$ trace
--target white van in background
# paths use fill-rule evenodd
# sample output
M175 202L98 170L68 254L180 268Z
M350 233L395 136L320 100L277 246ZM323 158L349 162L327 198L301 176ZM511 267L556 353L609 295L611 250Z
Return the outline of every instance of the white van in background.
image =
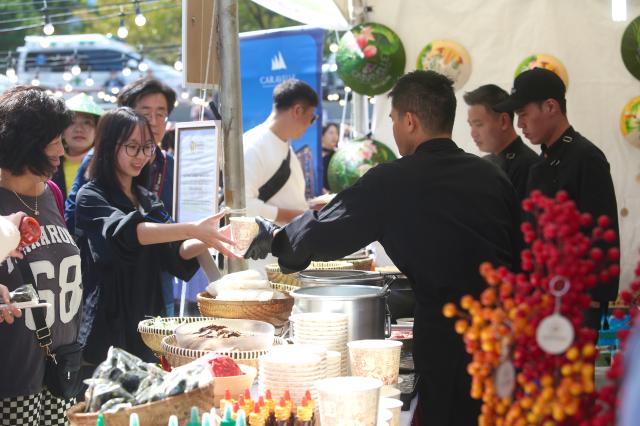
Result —
M98 34L84 34L80 35L25 36L25 45L18 48L17 75L20 83L29 84L36 78L41 86L53 90L64 90L66 85L70 84L73 92L80 91L90 94L105 90L115 86L122 86L143 76L153 76L171 87L179 94L183 84L182 73L167 65L157 63L147 58L142 58L136 50L126 43ZM72 68L75 64L80 67L80 74L72 74Z

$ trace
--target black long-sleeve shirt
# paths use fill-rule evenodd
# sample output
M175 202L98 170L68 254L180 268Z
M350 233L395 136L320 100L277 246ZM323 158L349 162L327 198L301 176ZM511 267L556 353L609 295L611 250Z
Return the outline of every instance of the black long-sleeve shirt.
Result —
M293 271L302 270L313 260L330 260L345 256L376 240L380 242L394 263L412 281L418 304L439 310L445 302L456 301L464 294L478 295L486 285L478 272L479 263L487 261L502 265L512 266L519 249L519 208L516 193L506 176L491 164L474 155L465 153L450 139L433 139L420 145L414 154L389 163L382 164L367 172L356 184L337 195L332 202L319 212L309 211L285 227L276 236L272 245L272 253L278 257L282 270Z
M560 137L557 141L548 148L544 145L540 162L531 167L528 185L528 191L539 190L546 195L552 197L560 190L565 190L581 212L590 213L595 221L601 215L607 215L611 220L613 229L619 233L616 196L611 176L609 164L603 152L570 126ZM618 291L619 280L617 276L608 283L599 285L590 292L594 300L604 303L616 299Z
M81 187L76 200L76 232L82 260L82 280L84 288L84 302L79 339L85 345L84 358L91 363L98 363L104 360L110 345L119 347L150 362L156 359L142 341L137 331L138 322L149 316L162 315L164 305L161 292L161 272L166 271L184 280L189 280L198 268L197 259L183 260L179 254L180 242L146 245L141 245L137 237L137 225L144 221L165 223L171 219L161 203L152 193L139 185L136 189L142 212L135 207L122 191L108 192L94 180Z
M492 154L482 157L488 160L500 167L507 175L516 190L520 201L528 197L527 186L530 170L532 166L540 161L540 156L523 142L519 136L498 154Z

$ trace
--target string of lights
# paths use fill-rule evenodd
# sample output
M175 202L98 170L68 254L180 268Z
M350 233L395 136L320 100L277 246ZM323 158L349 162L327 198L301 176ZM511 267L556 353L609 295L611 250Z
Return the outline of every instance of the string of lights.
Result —
M82 18L73 17L64 21L55 22L55 25L61 25L77 22L86 22L109 19L109 18L120 17L120 12L112 14L94 17ZM25 25L17 27L9 28L0 28L0 33L6 33L14 31L32 29L42 27L42 22L37 24ZM160 10L173 9L180 7L179 5L168 5L166 6L161 6L145 10L145 13L149 13ZM54 34L52 30L50 34L45 33L45 35L49 35ZM54 27L54 24L52 23L50 24ZM125 12L125 16L127 15ZM45 25L46 28L46 22ZM43 29L44 32L44 26Z
M175 0L132 0L128 2L100 6L92 8L75 8L71 11L66 8L61 8L67 10L66 12L53 14L47 13L54 9L47 7L46 10L46 14L50 19L59 18L68 18L73 16L77 17L80 21L84 20L78 16L78 12L97 13L101 13L116 9L121 9L126 6L133 7L133 13L127 13L124 15L130 15L134 14L137 16L141 15L141 11L140 4L151 5L161 3L175 3ZM44 8L41 10L36 10L32 11L37 15L10 19L0 20L0 26L7 24L11 24L32 21L41 18Z

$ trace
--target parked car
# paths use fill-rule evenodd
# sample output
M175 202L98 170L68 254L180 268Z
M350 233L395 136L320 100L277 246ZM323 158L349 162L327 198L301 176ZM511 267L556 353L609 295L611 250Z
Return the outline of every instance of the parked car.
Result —
M101 90L109 92L115 87L119 88L142 76L151 75L167 84L179 93L183 84L182 73L167 65L157 63L147 58L143 58L133 47L116 39L98 34L83 34L79 35L29 36L25 37L25 45L18 48L17 76L20 82L28 84L37 79L41 86L56 90L62 90L69 83L74 91L97 92ZM117 89L110 94L116 94ZM79 66L79 70L73 68Z

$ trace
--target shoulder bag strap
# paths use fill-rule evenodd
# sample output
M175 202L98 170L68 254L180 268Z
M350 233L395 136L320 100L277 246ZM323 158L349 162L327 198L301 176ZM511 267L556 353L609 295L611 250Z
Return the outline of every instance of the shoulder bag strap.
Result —
M282 189L288 180L291 174L290 162L291 148L289 148L286 158L283 161L272 177L263 185L259 189L259 193L258 198L264 202L268 201L270 199Z

